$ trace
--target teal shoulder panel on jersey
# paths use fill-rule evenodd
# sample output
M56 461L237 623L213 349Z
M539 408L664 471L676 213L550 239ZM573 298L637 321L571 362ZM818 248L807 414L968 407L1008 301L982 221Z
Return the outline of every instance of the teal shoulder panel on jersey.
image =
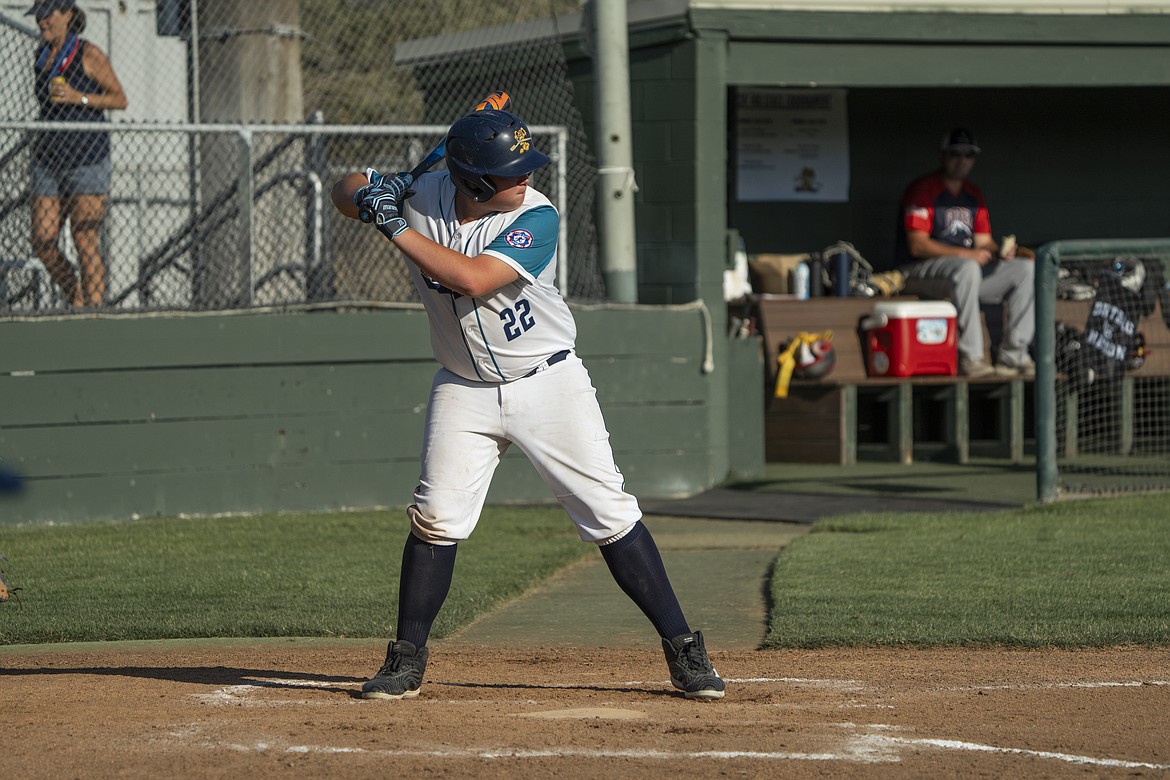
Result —
M485 250L501 254L513 260L535 278L552 262L556 248L559 230L559 217L554 207L542 206L528 211L521 215L504 230Z

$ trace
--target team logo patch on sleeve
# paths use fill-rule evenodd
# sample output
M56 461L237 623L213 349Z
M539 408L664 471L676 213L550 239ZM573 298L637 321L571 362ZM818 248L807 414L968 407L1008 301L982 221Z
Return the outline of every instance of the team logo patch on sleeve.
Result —
M516 248L530 248L533 244L533 236L528 230L522 229L515 229L508 232L505 237L506 244Z

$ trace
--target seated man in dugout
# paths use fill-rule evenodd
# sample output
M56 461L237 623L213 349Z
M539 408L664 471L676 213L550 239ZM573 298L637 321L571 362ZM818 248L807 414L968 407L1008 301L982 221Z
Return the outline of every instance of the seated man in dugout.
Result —
M900 269L905 275L905 293L925 298L951 300L957 311L959 374L969 376L1034 376L1035 366L1029 352L1035 329L1034 300L1034 263L1028 258L1018 257L1013 239L1006 239L1001 247L992 237L989 214L981 190L967 179L981 150L970 130L958 127L943 137L940 168L913 181L902 195L899 250L907 261ZM994 365L985 359L984 336L980 318L981 307L988 308L988 329L994 335L1003 330L994 355Z

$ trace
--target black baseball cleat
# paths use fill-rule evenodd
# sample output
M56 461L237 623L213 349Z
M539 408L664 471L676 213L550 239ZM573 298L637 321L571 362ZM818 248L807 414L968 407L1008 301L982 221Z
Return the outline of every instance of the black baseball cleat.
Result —
M397 641L389 644L385 662L373 678L362 685L362 699L389 699L394 700L418 697L428 656L427 647L416 648L411 642Z
M669 640L663 639L662 644L670 672L672 685L683 692L686 699L720 699L724 697L725 685L710 661L706 652L703 637L699 630L691 634L683 634Z

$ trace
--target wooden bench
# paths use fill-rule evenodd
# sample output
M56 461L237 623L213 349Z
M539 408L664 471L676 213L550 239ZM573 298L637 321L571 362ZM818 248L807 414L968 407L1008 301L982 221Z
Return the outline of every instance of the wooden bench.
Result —
M860 450L877 458L912 463L916 450L964 464L973 453L1021 462L1031 421L1030 380L995 377L984 378L946 377L874 378L866 374L859 322L871 313L874 298L821 298L799 301L786 296L757 296L752 309L765 350L765 450L767 462L856 463ZM1143 367L1128 372L1103 401L1096 389L1091 399L1064 376L1058 376L1058 427L1062 457L1076 457L1085 440L1087 405L1105 403L1117 426L1110 452L1127 455L1135 448L1145 416L1161 415L1150 423L1151 429L1170 429L1166 411L1170 406L1170 334L1160 307L1141 321L1140 328L1146 340L1147 355ZM798 333L832 330L837 361L832 373L820 380L793 380L787 399L774 398L773 392L778 366L776 359L784 344ZM1056 319L1080 330L1085 327L1092 301L1060 301L1056 302Z
M870 377L866 372L859 322L871 313L875 298L817 298L806 300L764 295L755 299L754 316L763 339L767 381L765 389L765 453L767 462L857 463L859 449L870 451L879 458L913 463L916 450L961 463L969 461L973 444L984 454L1017 462L1023 459L1026 416L1025 391L1031 379L995 377L972 379L954 376ZM820 332L831 329L837 361L831 373L820 380L792 380L787 398L774 398L773 389L778 370L777 357L787 341L801 332Z

